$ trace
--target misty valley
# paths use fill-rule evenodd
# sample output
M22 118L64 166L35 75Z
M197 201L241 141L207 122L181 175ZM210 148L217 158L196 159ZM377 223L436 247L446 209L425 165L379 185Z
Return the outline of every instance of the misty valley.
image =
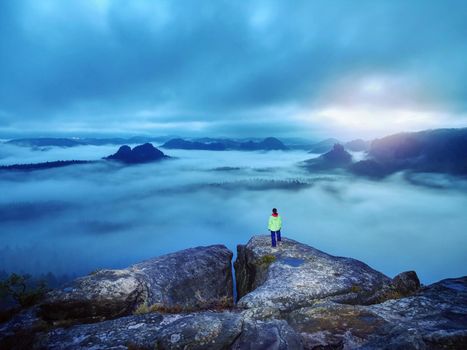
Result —
M237 243L247 241L253 234L267 234L267 221L271 208L277 207L283 218L283 235L339 256L352 256L391 276L406 270L416 270L423 284L427 284L444 278L466 274L465 236L467 197L467 181L449 171L437 172L411 172L398 168L381 176L361 176L340 165L350 156L354 163L366 159L365 145L357 142L333 149L334 139L317 145L315 149L285 142L284 149L261 149L266 143L254 141L216 145L214 150L204 148L214 140L177 143L172 141L172 147L161 147L163 140L139 140L121 152L129 152L142 142L149 141L168 157L160 161L129 165L102 159L118 152L120 144L92 141L64 145L55 143L28 145L8 142L0 143L0 165L25 164L52 164L57 161L76 161L76 164L29 171L0 170L0 219L1 223L0 268L3 275L13 272L49 277L53 284L103 268L120 268L148 258L191 247L222 243L235 252Z

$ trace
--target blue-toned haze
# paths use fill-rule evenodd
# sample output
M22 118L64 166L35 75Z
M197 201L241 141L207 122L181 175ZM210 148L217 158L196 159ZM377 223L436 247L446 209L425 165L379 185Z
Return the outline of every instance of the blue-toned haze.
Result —
M421 183L443 186L417 186L407 183L400 173L381 181L371 181L331 171L325 174L313 174L296 165L311 156L304 151L273 151L265 152L166 150L169 154L179 158L162 162L125 167L111 163L86 164L32 172L0 172L0 219L1 223L0 270L28 272L34 274L52 272L57 275L84 274L99 268L122 267L150 257L194 246L223 243L236 252L236 244L244 243L254 234L266 234L268 217L273 206L278 207L284 222L283 234L331 253L360 259L392 277L401 271L415 269L424 283L466 274L465 236L467 196L467 181L439 175L420 175ZM116 146L84 146L66 149L54 148L44 152L10 146L10 158L4 157L0 163L11 163L13 159L23 159L28 162L62 159L97 159L114 151ZM12 153L19 149L23 153Z
M307 153L312 142L331 137L344 141L360 138L368 140L397 132L467 127L467 0L310 1L142 0L0 0L0 141L29 137L117 137L146 136L157 148L168 139L153 136L256 138L276 137L292 147L291 139L300 138L304 145L281 151L242 151L242 147L223 151L160 149L175 159L131 166L101 159L117 151L119 145L70 141L73 147L0 142L0 166L63 160L90 160L96 162L35 171L0 170L0 278L4 272L83 274L99 268L117 268L161 254L198 245L225 244L232 250L255 234L267 232L266 223L272 207L278 207L284 221L283 234L334 254L358 258L392 277L401 271L415 269L424 283L467 274L467 183L466 130L443 130L414 137L404 135L380 142L379 154L390 155L387 168L371 160L359 168L376 177L370 180L340 169L305 169L301 162L320 155ZM368 154L353 152L354 162L365 158ZM384 152L399 145L397 152Z

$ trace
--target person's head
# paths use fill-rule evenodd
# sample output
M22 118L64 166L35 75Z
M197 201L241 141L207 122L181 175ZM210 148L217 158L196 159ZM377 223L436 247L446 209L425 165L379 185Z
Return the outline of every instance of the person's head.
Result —
M275 208L272 209L273 214L277 214L277 209Z

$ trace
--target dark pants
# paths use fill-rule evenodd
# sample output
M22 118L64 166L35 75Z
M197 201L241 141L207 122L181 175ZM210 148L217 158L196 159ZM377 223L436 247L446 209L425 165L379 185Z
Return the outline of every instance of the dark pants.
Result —
M276 247L276 234L277 236L277 241L280 242L281 240L281 234L280 230L276 231L271 231L270 230L271 234L272 247Z

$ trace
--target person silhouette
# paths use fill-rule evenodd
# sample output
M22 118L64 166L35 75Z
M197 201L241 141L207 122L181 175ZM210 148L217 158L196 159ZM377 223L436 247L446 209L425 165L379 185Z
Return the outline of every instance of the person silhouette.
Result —
M280 244L281 240L281 236L282 220L278 213L276 208L274 208L273 207L271 217L270 215L268 225L268 229L271 233L271 239L272 247L276 247L276 237L277 239L277 243Z

